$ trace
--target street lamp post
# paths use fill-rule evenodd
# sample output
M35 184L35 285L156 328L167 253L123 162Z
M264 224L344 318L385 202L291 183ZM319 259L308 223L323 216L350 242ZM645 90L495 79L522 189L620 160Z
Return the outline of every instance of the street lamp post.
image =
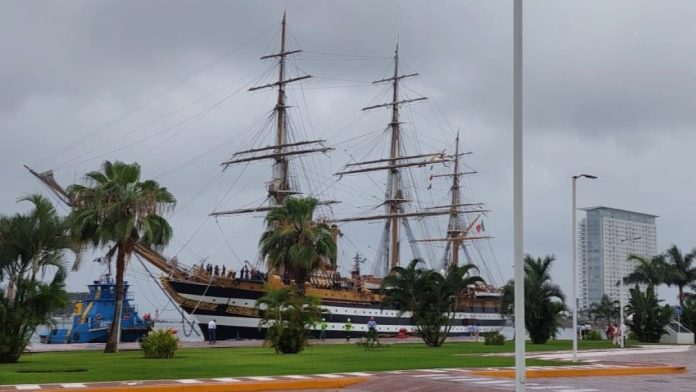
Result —
M619 280L620 284L619 295L620 317L619 331L620 335L620 347L624 349L625 336L623 335L624 319L624 303L623 299L624 291L623 274L621 273L623 262L619 266L620 275ZM629 240L632 245L633 242L642 238L641 236L636 237L630 238L632 237L620 239L621 244Z
M525 344L525 323L524 284L523 199L523 0L514 0L513 7L513 225L514 229L513 234L514 262L515 269L514 278L514 312L515 334L515 392L524 392L526 383Z
M577 244L576 227L576 182L578 178L596 179L596 176L588 174L581 174L570 177L572 178L572 258L572 281L571 304L573 307L573 318L572 316L573 324L573 361L577 362L578 341L577 324L578 313L577 308L578 308L577 291L577 263L576 248Z

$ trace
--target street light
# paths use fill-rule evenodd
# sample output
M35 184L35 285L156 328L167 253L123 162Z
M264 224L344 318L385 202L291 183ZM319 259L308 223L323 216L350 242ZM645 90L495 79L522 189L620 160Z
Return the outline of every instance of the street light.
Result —
M577 309L578 305L577 296L577 268L576 245L577 240L576 235L576 182L578 178L596 179L596 176L588 174L581 174L570 177L572 178L572 258L572 282L571 303L573 307L573 361L577 363L578 339L577 328L578 314Z
M624 285L623 281L624 276L620 272L620 277L619 281L620 283L619 295L620 317L619 331L621 334L620 343L620 347L624 348L625 337L622 330L624 325L624 302L623 304ZM642 238L641 236L637 236L632 238L631 237L620 239L621 244L629 240L632 245L633 242ZM619 270L622 271L623 262L619 266Z
M525 326L524 279L523 194L523 0L514 0L513 7L513 228L513 240L515 271L514 276L515 354L515 392L524 392L526 381L525 346Z

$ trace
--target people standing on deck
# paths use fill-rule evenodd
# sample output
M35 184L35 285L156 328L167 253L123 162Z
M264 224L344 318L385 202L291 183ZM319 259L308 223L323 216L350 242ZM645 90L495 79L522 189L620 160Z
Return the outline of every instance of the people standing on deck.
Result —
M212 275L213 269L211 264L207 264L206 271L207 275Z
M221 273L220 275L221 277L225 277L226 275L226 267L223 265L221 269Z
M351 335L351 333L353 326L351 321L350 318L348 318L343 327L346 333L346 341L350 341Z
M220 275L220 270L218 265L215 265L214 268L214 275L215 277L219 277Z
M208 323L208 330L209 344L211 344L211 345L216 343L216 320L214 319Z
M322 341L324 341L326 337L326 331L328 327L328 325L324 318L322 318L320 326L320 332L319 339Z

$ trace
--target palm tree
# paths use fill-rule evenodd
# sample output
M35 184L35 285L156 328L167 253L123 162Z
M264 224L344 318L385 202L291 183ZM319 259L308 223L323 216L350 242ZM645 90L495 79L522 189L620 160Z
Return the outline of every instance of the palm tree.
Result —
M269 271L281 271L293 277L300 293L304 295L305 287L305 282L310 272L316 269L325 267L334 268L336 264L336 244L331 228L327 223L314 221L313 217L318 201L314 198L287 198L282 206L272 209L266 217L267 229L263 234L259 242L262 256L267 258Z
M620 313L619 306L619 301L611 301L608 295L604 294L600 302L591 304L589 312L591 317L596 321L599 320L603 320L604 327L614 319L618 318Z
M649 259L639 255L632 254L628 256L628 261L634 261L638 263L633 272L623 278L625 284L646 284L650 287L660 286L658 285L665 283L666 274L665 259L664 255L658 255L654 256Z
M73 249L73 242L67 233L65 223L48 200L41 196L33 195L20 200L33 203L33 209L26 214L0 217L0 282L8 280L4 291L0 286L0 363L16 362L24 350L37 326L50 323L50 312L64 307L67 303L67 294L65 290L65 268L63 264L64 252ZM49 283L36 278L39 271L42 277L51 272L55 272Z
M558 328L560 315L567 308L564 304L565 296L559 286L552 283L550 275L550 268L555 258L548 255L543 258L535 258L527 254L524 259L525 281L525 326L534 344L543 344L551 337L555 335ZM504 288L501 307L509 312L513 312L514 296L514 281L509 281Z
M696 249L684 255L681 252L675 244L666 251L666 270L667 272L666 283L676 285L679 289L679 300L682 307L684 306L685 298L684 287L688 286L696 281L696 263L693 262L696 257Z
M382 289L383 295L382 306L391 306L398 310L401 315L407 311L412 311L417 308L418 304L419 294L424 290L423 286L424 280L422 276L426 271L418 266L424 261L420 259L414 259L405 267L397 266L392 268L390 274L382 281Z
M172 209L176 202L174 197L166 188L151 180L140 181L141 168L137 163L130 164L105 161L100 170L87 173L86 178L87 185L71 185L68 190L73 209L68 219L73 235L94 248L109 246L116 254L116 301L113 320L104 352L117 352L120 335L121 314L123 303L124 274L127 263L135 247L138 243L150 246L162 247L168 243L172 236L171 226L160 214ZM79 268L79 263L75 263L73 269Z
M400 315L407 311L412 313L413 321L419 334L427 345L433 347L439 347L444 343L451 328L455 310L458 306L460 293L470 285L484 281L478 276L474 276L470 273L478 268L472 264L468 264L460 266L451 266L444 275L433 270L426 270L419 267L423 260L415 259L406 267L394 267L382 283L383 297L382 306L391 306L398 309Z

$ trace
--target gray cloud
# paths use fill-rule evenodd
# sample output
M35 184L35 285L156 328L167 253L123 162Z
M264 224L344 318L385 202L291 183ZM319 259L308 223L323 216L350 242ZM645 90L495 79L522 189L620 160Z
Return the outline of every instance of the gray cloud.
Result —
M0 42L5 60L0 65L0 121L2 153L0 157L0 206L5 213L17 210L16 197L41 187L25 173L20 163L35 164L40 170L63 167L56 172L60 181L71 184L106 158L142 162L146 177L156 177L176 193L181 205L172 219L178 240L166 252L176 254L217 203L228 209L260 199L270 171L265 165L250 166L237 183L241 168L231 169L218 180L219 163L236 150L271 139L269 135L254 139L273 103L272 94L244 92L251 85L270 81L275 74L263 75L273 64L258 61L259 56L274 51L283 2L211 1L86 2L15 2L6 2L0 15ZM686 249L694 245L689 218L694 215L691 155L696 143L691 129L696 121L693 35L696 6L687 1L647 2L527 1L525 20L526 154L525 158L526 242L530 254L557 254L556 278L566 287L570 282L570 176L584 170L599 175L601 179L580 186L579 205L607 205L658 214L660 250L674 242ZM353 156L369 155L369 138L353 138L382 129L388 120L384 111L360 116L360 107L386 99L369 82L387 74L397 35L406 72L419 72L422 78L408 82L408 96L429 95L430 102L414 105L405 119L407 132L417 136L422 148L445 148L459 127L466 147L475 153L468 161L481 175L470 179L475 199L485 201L492 210L486 226L496 237L492 242L505 278L511 276L511 7L509 2L299 1L288 3L290 43L305 50L290 69L294 72L309 72L317 77L291 92L296 129L306 128L308 137L330 137L337 150L330 158L314 157L307 167L317 188L326 188L325 196L345 200L334 209L337 215L366 211L383 197L383 178L375 174L371 180L347 178L332 188L330 175ZM214 221L209 218L180 254L191 260L207 256L219 263L254 258L261 218L219 220L237 256L233 255ZM378 242L380 225L345 225L344 266L356 246L371 257ZM91 271L85 270L71 278L71 288L78 289ZM85 137L125 114L129 114L97 136ZM80 143L69 151L56 154L71 143ZM143 126L177 109L173 115ZM427 175L417 171L414 178L422 179ZM205 115L185 120L206 109ZM234 182L229 196L219 201Z

